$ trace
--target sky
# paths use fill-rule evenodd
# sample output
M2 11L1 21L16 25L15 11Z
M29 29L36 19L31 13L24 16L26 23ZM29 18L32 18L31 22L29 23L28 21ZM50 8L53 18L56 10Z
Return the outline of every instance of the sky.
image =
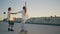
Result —
M21 11L23 6L24 6L25 1L27 2L27 8L28 14L30 18L33 17L43 17L56 16L54 15L59 16L60 16L60 0L4 0L0 0L0 20L6 18L8 14L7 15L8 11L8 7L11 7L12 8L12 12L16 12ZM18 15L13 15L18 18L20 17L20 14L16 14ZM6 12L6 14L3 14L3 12Z

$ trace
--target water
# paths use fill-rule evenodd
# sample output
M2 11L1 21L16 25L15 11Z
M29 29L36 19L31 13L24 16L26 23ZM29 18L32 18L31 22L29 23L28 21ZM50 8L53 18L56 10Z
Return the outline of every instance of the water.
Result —
M48 25L42 25L30 24L25 24L26 27L28 31L28 34L60 34L60 26L56 26ZM21 34L19 33L21 28L21 24L19 23L15 23L14 28L14 32L13 32L7 30L8 26L8 23L6 22L0 22L0 34Z

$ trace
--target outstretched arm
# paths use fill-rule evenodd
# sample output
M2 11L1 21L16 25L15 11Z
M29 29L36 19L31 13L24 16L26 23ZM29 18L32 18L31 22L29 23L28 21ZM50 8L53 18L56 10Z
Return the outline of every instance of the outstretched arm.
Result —
M16 13L9 13L12 14L18 14Z
M22 11L17 11L19 12L15 12L18 13L22 13Z
M9 13L12 14L17 14L22 12L23 11L19 11L15 13Z

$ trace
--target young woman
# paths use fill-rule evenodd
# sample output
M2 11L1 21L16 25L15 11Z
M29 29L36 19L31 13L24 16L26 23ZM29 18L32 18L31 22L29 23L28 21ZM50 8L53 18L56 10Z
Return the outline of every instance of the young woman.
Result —
M27 33L27 29L26 28L25 23L28 17L27 14L26 8L27 7L23 6L23 10L19 12L16 13L21 13L22 14L22 18L21 27L21 31L19 32L23 32Z

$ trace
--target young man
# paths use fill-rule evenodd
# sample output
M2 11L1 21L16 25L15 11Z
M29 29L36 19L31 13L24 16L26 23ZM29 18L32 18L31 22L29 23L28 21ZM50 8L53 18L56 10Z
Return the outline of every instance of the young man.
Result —
M26 8L27 7L23 6L23 10L19 12L16 13L21 13L22 14L22 18L21 27L21 31L19 32L25 32L25 34L27 34L27 30L25 24L25 22L27 19L28 18Z
M9 24L8 31L15 31L13 30L14 22L14 18L13 18L11 13L12 11L11 7L9 7L8 10L8 20Z

